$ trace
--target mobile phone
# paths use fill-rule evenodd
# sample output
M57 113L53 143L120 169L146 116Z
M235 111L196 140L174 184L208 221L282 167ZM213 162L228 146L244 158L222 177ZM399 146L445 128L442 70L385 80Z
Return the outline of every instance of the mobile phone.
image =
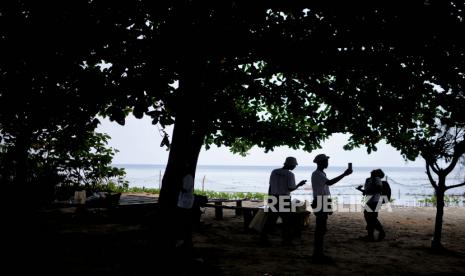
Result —
M352 169L352 163L348 163L348 168L351 169Z

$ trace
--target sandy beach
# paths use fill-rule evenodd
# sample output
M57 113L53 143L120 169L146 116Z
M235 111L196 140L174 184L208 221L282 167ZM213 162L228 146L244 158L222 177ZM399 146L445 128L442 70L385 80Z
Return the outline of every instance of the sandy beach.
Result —
M159 233L160 221L156 211L141 209L132 209L116 214L104 209L80 211L75 208L63 208L46 211L34 222L25 228L24 248L17 244L18 258L30 264L35 263L35 269L48 275L92 275L275 275L394 275L409 274L419 275L430 274L465 275L465 207L450 207L445 210L443 233L443 243L450 252L439 254L430 251L430 242L433 232L435 213L434 207L408 208L392 208L392 212L381 212L379 217L387 233L386 240L379 242L365 242L358 237L365 235L365 221L361 212L335 212L329 219L325 245L326 253L334 258L334 264L314 264L311 259L315 218L310 214L310 225L304 228L301 237L294 240L295 246L282 246L279 226L270 236L271 246L259 246L258 233L244 230L243 216L236 216L234 210L224 210L224 219L216 220L214 208L207 207L201 218L202 224L194 233L193 239L195 248L193 262L175 266L166 271L161 271L160 266L169 262L180 260L176 254L170 255L160 249L163 236ZM243 202L245 206L258 206L263 202ZM34 232L32 227L39 227ZM16 271L22 267L15 267Z
M368 242L361 240L360 236L366 235L363 213L338 212L329 217L325 248L327 254L334 258L334 265L313 264L310 258L313 246L314 216L312 215L309 227L304 228L301 239L296 239L293 247L280 246L280 228L272 237L272 245L268 247L259 246L257 234L244 232L242 217L236 217L233 210L225 210L223 220L215 220L213 208L208 208L203 218L206 227L196 233L194 241L197 248L208 255L203 258L225 275L294 275L345 274L349 275L401 274L465 274L465 233L463 229L465 222L465 207L446 207L443 228L443 240L445 247L452 251L445 254L435 254L429 250L431 237L433 233L435 214L435 207L409 208L392 208L392 212L384 211L380 213L380 219L387 233L386 240L379 242Z

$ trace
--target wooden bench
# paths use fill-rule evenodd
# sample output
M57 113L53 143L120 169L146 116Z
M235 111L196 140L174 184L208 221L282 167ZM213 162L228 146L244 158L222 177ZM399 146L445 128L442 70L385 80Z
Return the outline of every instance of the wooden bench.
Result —
M216 208L215 209L215 216L218 220L223 218L223 210L222 205L226 209L235 209L235 213L237 217L238 216L242 215L244 208L242 208L242 202L244 201L257 202L262 202L259 200L244 200L240 199L236 200L220 199L213 199L208 201L208 203L213 203L216 206L211 206L211 204L210 205L209 207L218 207ZM235 208L227 208L230 207L235 207L233 206L226 206L222 204L225 203L229 203L231 202L235 202L236 204Z
M219 199L215 200L211 200L204 206L207 207L215 208L215 217L218 221L223 219L223 209L231 209L235 210L235 216L243 216L244 222L244 229L248 229L248 226L255 215L259 209L258 207L242 207L242 200L224 200ZM235 202L236 206L223 205L223 202ZM253 200L252 202L260 202L262 201L257 201Z
M222 205L222 201L218 201L213 204L208 202L205 207L215 208L215 217L218 221L223 219L223 209L231 209L236 210L236 216L238 216L238 211L239 209L243 217L244 228L245 232L250 231L249 226L252 220L261 208L257 207L242 207L242 205L238 206L234 206ZM295 226L303 227L308 225L308 220L311 213L310 211L305 211L301 212L294 213L290 218L290 223Z

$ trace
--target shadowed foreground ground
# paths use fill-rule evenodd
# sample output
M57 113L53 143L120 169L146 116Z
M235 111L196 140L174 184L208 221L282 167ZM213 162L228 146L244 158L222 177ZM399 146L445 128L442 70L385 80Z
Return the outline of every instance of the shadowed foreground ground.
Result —
M23 270L58 275L166 275L181 274L187 271L194 275L267 275L354 274L374 275L380 272L386 274L465 274L465 268L465 211L464 207L446 208L443 237L445 246L452 251L446 254L435 254L429 251L435 212L434 208L394 208L392 213L381 213L380 218L387 231L387 238L384 242L370 243L360 240L359 236L364 235L364 222L362 213L336 213L330 217L326 246L328 254L334 257L335 263L331 265L312 264L310 257L313 240L313 216L310 227L304 229L301 239L295 239L296 247L285 247L280 245L279 227L271 237L272 245L268 247L262 247L257 244L257 234L244 231L241 217L234 217L234 210L225 210L224 220L218 221L214 219L213 209L207 209L202 218L204 224L195 234L194 241L196 248L194 261L172 267L167 264L180 259L178 255L160 251L160 237L157 213L145 210L132 210L125 213L112 214L105 210L97 210L76 214L73 208L55 210L42 213L40 217L25 224L29 225L16 235L24 238L13 241L14 248L9 250L9 256L21 261L25 266L13 266L14 271L19 273Z
M272 246L266 247L258 246L256 235L252 235L241 232L242 220L234 217L234 213L230 212L223 221L214 221L211 209L205 219L206 223L211 223L210 229L196 235L197 247L208 250L212 256L212 261L216 267L226 275L262 275L266 274L279 275L342 274L373 275L380 273L386 274L465 274L465 232L462 228L465 224L465 207L447 208L445 216L443 233L444 245L452 251L445 254L436 254L429 251L430 242L433 232L435 209L428 207L423 208L393 208L391 213L384 212L380 214L380 221L384 224L387 235L385 241L372 243L363 241L359 237L366 234L365 229L365 223L362 213L336 213L329 217L326 250L327 254L334 257L335 263L331 265L322 265L312 264L310 257L313 243L314 216L309 227L305 229L300 240L296 239L296 247L285 247L280 245L279 228L273 239Z

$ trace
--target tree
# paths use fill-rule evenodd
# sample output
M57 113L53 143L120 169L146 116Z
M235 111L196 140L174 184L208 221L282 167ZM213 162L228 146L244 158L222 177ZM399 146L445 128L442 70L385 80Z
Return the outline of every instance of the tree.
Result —
M99 38L99 30L92 28L96 19L89 12L88 3L37 3L33 1L11 1L0 4L0 38L3 50L0 55L0 142L2 147L1 170L2 178L1 184L8 194L22 191L25 196L30 198L23 200L34 208L35 199L40 198L33 191L40 193L47 189L38 183L37 177L43 172L50 176L58 173L58 163L62 166L74 147L81 147L97 136L93 133L98 123L94 116L106 105L111 94L106 93L104 82L99 65L89 69L83 60L92 50L92 44ZM64 159L50 167L52 160L47 158L53 155ZM47 180L41 184L48 183L48 188L53 187Z
M353 130L356 137L363 137L370 150L381 136L356 122L357 128L345 127L347 117L358 106L370 107L374 96L367 92L382 80L393 85L401 74L385 77L386 70L400 67L397 55L414 50L424 42L408 34L416 25L403 29L405 25L412 23L411 15L418 9L432 11L419 2L402 6L402 12L394 5L385 3L362 6L339 4L335 10L334 3L279 7L269 2L244 3L240 1L224 2L192 1L156 4L142 1L125 7L96 5L95 10L105 10L100 26L109 28L107 32L118 35L108 37L108 42L93 52L94 60L101 58L111 66L105 72L116 99L105 112L117 121L124 124L124 108L131 107L137 118L149 114L155 123L175 125L160 199L161 205L174 206L183 174L188 173L194 174L200 147L212 144L230 146L233 151L244 152L254 144L269 150L281 144L310 151L318 147L322 139L335 132ZM401 105L385 96L385 105L408 119L417 111ZM400 97L408 96L411 89L396 91L391 85L389 92ZM378 86L377 97L387 90ZM407 39L404 46L396 35ZM123 14L117 13L118 9L130 11ZM164 144L170 141L165 135Z
M254 144L268 151L281 144L310 151L320 146L320 141L336 131L352 133L350 147L362 144L375 151L377 142L384 137L410 158L419 153L403 143L418 132L420 137L435 135L428 127L433 125L437 106L425 81L441 85L447 92L449 83L461 84L464 45L456 39L463 29L463 4L459 2L413 1L401 5L389 2L365 3L361 6L331 2L279 6L275 2L261 1L250 3L239 1L194 1L105 3L92 1L51 15L40 17L41 7L37 4L20 5L17 12L19 17L30 23L28 17L37 18L41 23L64 19L84 40L72 37L67 40L76 43L76 49L64 47L65 65L71 66L65 75L71 80L81 80L79 73L87 77L77 83L86 88L90 84L99 87L78 92L72 95L88 95L83 91L100 91L82 100L89 105L88 115L100 111L122 125L128 112L132 111L136 117L149 116L163 127L175 123L171 142L166 135L163 144L170 144L170 154L163 182L160 203L168 209L174 207L184 173L194 174L200 149L211 144L230 146L234 151L244 152ZM444 24L439 26L431 17ZM55 78L50 84L58 84Z
M345 117L353 118L341 123L341 129L352 134L350 142L345 148L349 149L361 145L367 145L368 151L377 149L375 144L382 138L400 151L406 159L413 159L419 155L425 159L428 178L435 190L437 199L437 210L432 248L442 249L441 240L445 190L465 185L465 183L446 185L446 177L455 167L459 159L464 153L464 119L462 109L464 105L463 78L465 71L464 43L456 38L465 29L463 3L457 2L436 2L430 1L420 5L413 10L407 9L400 13L396 12L391 15L384 13L379 18L383 22L381 34L399 34L399 41L388 36L382 43L385 50L382 59L378 59L370 72L357 70L347 70L334 72L332 81L318 86L328 92L328 96L324 98L329 107L329 119L338 121ZM415 11L415 16L401 17L404 13L408 14ZM431 18L439 19L442 24L438 25ZM352 82L354 79L366 81ZM432 173L437 175L436 180Z
M118 182L122 185L124 184L121 178L125 175L124 169L111 166L112 159L119 150L106 146L110 137L106 134L91 131L84 136L81 141L74 137L68 140L61 139L54 137L51 140L49 136L45 144L34 145L34 163L43 168L49 168L62 178L58 184L65 186L69 186L77 189L83 186L88 189L93 189L111 182Z
M117 150L107 147L108 135L97 133L92 130L87 133L81 133L80 137L73 135L69 136L64 130L49 132L43 131L40 136L31 146L28 150L27 161L26 184L20 185L17 181L17 172L12 164L15 160L13 155L14 141L6 138L0 148L0 169L1 173L0 180L5 186L12 186L15 190L34 195L35 207L48 204L57 197L61 197L57 190L68 192L66 199L70 197L74 191L84 187L90 191L108 184L115 183L124 186L125 184L122 178L125 174L124 169L111 166L112 159Z
M444 208L444 195L447 190L465 185L465 182L447 185L447 177L454 169L459 161L465 155L465 141L464 137L465 125L461 109L465 103L465 97L460 87L451 88L448 92L437 90L437 86L433 85L425 77L425 87L415 92L429 99L425 103L411 99L402 101L406 106L420 105L414 116L408 119L402 116L396 120L388 115L383 119L381 118L369 126L373 132L374 137L384 137L388 143L400 151L406 159L413 159L420 155L425 160L426 168L426 173L431 184L434 189L437 202L436 206L437 210L432 245L432 249L442 249L441 239ZM370 143L377 140L368 140L362 136L353 135L351 143L346 148L350 148L364 143ZM389 112L380 108L381 113ZM449 87L454 86L449 82ZM412 75L412 81L416 78Z
M174 123L173 137L170 143L170 154L163 181L160 203L171 207L175 204L183 174L190 173L194 175L200 148L212 144L231 146L233 150L244 151L255 144L269 150L278 145L289 145L294 148L303 147L309 150L318 147L321 139L326 137L323 122L317 114L319 104L316 98L305 93L293 93L299 85L291 83L282 85L284 78L278 69L268 66L264 59L269 53L263 52L275 34L282 36L282 30L278 22L267 30L266 26L276 20L267 10L269 6L262 4L252 5L239 2L218 3L197 1L162 4L142 2L131 4L124 10L131 10L123 15L104 17L101 24L109 27L111 33L120 35L109 38L109 43L94 53L111 66L105 72L118 100L113 101L104 113L120 122L124 123L124 116L117 113L129 106L132 108L135 116L140 118L145 114L151 116L154 122L163 126ZM96 6L97 10L106 8Z
M319 142L331 133L351 130L355 139L361 140L372 149L381 136L368 126L360 126L361 114L351 115L355 127L346 126L346 115L353 111L353 107L364 106L365 114L376 109L373 100L382 100L384 109L400 113L407 122L418 110L399 105L397 100L406 97L413 100L427 100L419 94L411 93L421 82L404 89L402 66L421 66L421 59L415 58L435 52L438 39L429 39L439 30L428 20L432 15L447 22L456 15L447 12L448 3L432 5L417 1L402 5L402 9L391 3L377 3L358 6L350 4L318 3L302 5L281 6L263 0L253 4L237 1L226 2L196 1L152 3L143 1L128 3L87 3L75 8L77 14L85 11L84 25L92 36L91 42L80 44L78 54L72 55L74 64L80 64L85 73L93 73L101 65L103 79L92 82L100 85L103 92L97 93L100 104L94 106L121 124L130 110L139 118L145 114L151 116L154 124L160 123L162 127L175 123L172 141L165 135L164 144L170 143L170 153L160 200L171 207L175 202L186 163L190 173L194 174L200 147L212 144L231 146L234 151L244 152L254 144L269 150L276 146L283 145L310 150L319 147ZM369 119L375 121L384 115L374 112ZM25 8L30 15L39 7ZM418 21L411 15L417 13L422 17ZM68 20L72 27L79 26L74 21ZM422 24L432 28L427 32ZM386 70L391 70L393 74L385 75ZM91 104L96 99L85 99Z
M455 167L460 157L462 157L465 153L465 144L464 133L465 129L463 126L459 128L445 125L438 129L438 135L436 139L432 139L422 146L422 155L426 162L426 166L427 174L431 184L434 188L437 201L437 212L436 216L434 236L432 240L432 247L436 249L441 249L442 247L441 240L444 209L444 194L449 189L464 186L465 182L458 184L446 185L446 178ZM438 161L445 161L446 167L441 167L438 163ZM432 177L431 170L437 175L437 181Z

